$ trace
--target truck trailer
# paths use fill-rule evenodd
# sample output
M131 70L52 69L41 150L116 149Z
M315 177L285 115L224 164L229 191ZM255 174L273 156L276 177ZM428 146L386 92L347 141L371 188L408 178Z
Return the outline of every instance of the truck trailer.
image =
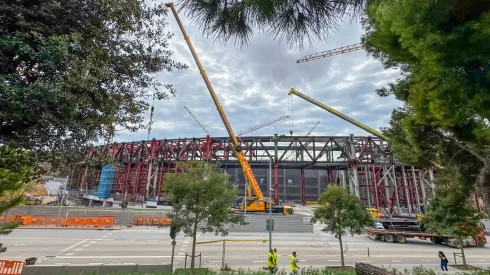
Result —
M443 244L455 248L461 247L459 241L455 236L449 235L441 235L432 233L426 231L423 225L419 225L417 220L400 220L395 219L391 220L375 220L376 224L375 227L366 227L365 230L370 239L392 243L396 242L402 244L406 243L408 238L418 238L422 240L429 240L435 244ZM483 224L479 223L482 229L478 235L472 238L467 238L463 239L463 247L484 247L487 242L483 228Z

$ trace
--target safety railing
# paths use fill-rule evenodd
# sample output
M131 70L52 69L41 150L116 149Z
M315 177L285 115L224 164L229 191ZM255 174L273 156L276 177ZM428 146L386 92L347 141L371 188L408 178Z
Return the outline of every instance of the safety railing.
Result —
M107 228L112 227L116 225L116 218L112 217L85 218L77 217L64 218L44 217L31 216L17 215L11 215L13 216L8 216L6 221L4 217L0 217L0 223L20 223L21 226L28 227L102 227Z

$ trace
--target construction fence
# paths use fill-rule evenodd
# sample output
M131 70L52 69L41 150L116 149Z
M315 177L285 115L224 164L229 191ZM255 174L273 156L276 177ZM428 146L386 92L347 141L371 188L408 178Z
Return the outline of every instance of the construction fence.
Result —
M0 216L0 223L18 223L24 227L82 227L105 228L111 228L117 226L141 225L148 226L170 226L171 220L167 216L167 212L143 209L107 209L83 207L36 206L21 206L12 209Z

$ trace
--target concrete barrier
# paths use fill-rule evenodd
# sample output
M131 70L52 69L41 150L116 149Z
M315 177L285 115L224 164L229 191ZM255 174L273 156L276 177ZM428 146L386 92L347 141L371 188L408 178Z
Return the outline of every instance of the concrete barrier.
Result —
M116 272L152 272L156 271L161 272L166 270L170 270L170 265L106 265L42 265L26 266L23 271L21 275L83 275L110 274Z

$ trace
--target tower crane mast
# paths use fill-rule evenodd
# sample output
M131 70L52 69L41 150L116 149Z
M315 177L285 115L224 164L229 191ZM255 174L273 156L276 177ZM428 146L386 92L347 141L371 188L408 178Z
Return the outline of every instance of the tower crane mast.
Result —
M210 136L211 135L210 133L205 127L193 113L185 106L184 107L187 111L198 124L203 130L206 134L206 135Z
M265 123L256 125L247 129L241 131L237 134L237 138L239 136L243 136L243 135L257 130L273 124L288 118L290 116L286 115L274 119Z

